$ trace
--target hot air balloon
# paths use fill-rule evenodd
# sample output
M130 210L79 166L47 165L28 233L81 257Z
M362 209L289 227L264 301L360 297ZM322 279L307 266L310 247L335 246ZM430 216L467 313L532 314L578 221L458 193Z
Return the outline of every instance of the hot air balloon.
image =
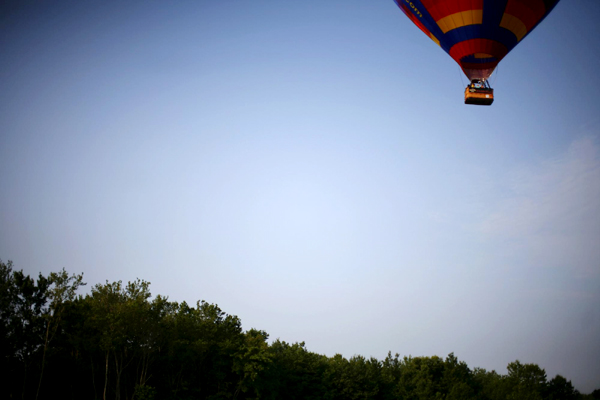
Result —
M400 9L406 14L409 19L456 61L470 81L465 91L465 104L491 105L493 101L493 90L489 85L488 79L501 60L539 24L553 9L559 0L395 0Z

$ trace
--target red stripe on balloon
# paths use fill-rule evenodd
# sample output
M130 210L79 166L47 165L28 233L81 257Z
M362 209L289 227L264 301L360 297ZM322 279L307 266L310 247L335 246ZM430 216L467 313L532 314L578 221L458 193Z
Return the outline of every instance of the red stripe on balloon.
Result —
M528 31L534 27L544 16L546 9L543 0L529 0L525 1L521 0L509 0L506 7L505 12L521 20L525 25Z
M460 64L460 60L464 57L478 53L483 53L488 54L494 57L499 61L507 54L508 50L504 45L496 41L487 39L470 39L457 43L450 49L449 54L454 60Z

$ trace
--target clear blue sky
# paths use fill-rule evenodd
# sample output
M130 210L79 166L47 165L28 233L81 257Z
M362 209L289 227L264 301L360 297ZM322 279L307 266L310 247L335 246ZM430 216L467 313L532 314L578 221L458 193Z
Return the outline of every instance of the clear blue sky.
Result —
M88 2L60 0L38 3L15 1L0 10L0 258L33 275L61 269L83 274L88 284L139 278L152 282L152 293L191 303L202 298L241 318L245 329L256 327L288 342L305 341L308 349L317 353L385 357L388 351L415 356L454 353L468 364L505 373L508 362L538 363L551 376L562 374L584 393L600 387L600 82L597 72L600 61L600 2L592 0L562 1L542 24L500 63L498 73L492 78L496 99L492 107L465 106L462 99L466 81L455 62L411 23L391 0L266 1Z

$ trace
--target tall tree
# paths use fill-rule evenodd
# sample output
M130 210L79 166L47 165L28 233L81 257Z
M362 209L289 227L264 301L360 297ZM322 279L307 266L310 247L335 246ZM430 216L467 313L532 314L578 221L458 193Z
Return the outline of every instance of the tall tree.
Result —
M517 360L507 365L508 372L507 381L511 391L508 393L507 400L542 400L546 390L546 372L536 364L522 364Z
M239 382L234 395L234 399L243 393L250 399L260 399L267 386L265 381L263 372L272 361L271 355L268 351L268 345L266 342L268 335L265 331L251 329L244 334L244 340L235 357L233 369L239 376Z
M269 365L266 373L269 384L268 392L265 392L265 398L274 400L282 398L293 400L310 398L315 400L327 398L327 387L325 383L325 378L329 362L328 357L310 352L306 348L304 342L291 344L277 339L270 345L268 350L272 361Z
M83 281L83 274L69 276L64 269L58 273L52 272L48 279L49 288L48 292L49 304L49 308L42 315L46 326L44 340L39 380L36 393L36 400L38 399L40 392L46 360L46 356L49 345L57 331L65 308L67 303L73 301L75 298L79 287L86 284Z
M443 384L446 400L469 400L475 398L474 382L471 370L470 370L465 362L460 362L454 354L455 353L450 353L447 357L444 363Z
M2 319L2 352L5 357L5 371L9 371L7 381L11 387L10 391L16 396L23 398L27 397L30 389L37 386L29 382L37 376L40 363L40 351L43 347L44 339L44 316L48 311L47 305L49 280L40 273L37 281L21 271L12 271L12 262L4 263L0 261L0 285L4 290L0 296L2 305L1 315Z
M560 375L556 375L555 377L548 382L547 389L547 393L546 398L549 400L575 400L580 398L580 393L573 387L572 383L565 378Z
M114 396L116 400L120 400L121 394L123 372L133 360L143 341L142 336L149 337L143 331L149 321L148 310L148 299L151 295L149 289L149 283L138 278L135 282L129 282L124 288L121 281L94 286L89 300L91 305L91 323L94 329L98 332L100 337L99 346L104 355L104 376L103 399L106 400L109 380L110 365L114 365Z
M473 378L479 393L479 398L483 400L506 400L509 390L505 376L498 374L495 370L487 371L482 368L475 368L473 372Z

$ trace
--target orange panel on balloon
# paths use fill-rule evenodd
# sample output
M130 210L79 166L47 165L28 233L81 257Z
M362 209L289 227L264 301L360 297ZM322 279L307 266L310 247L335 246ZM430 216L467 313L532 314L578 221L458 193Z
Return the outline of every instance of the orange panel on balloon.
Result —
M473 10L483 10L483 0L421 0L421 2L435 21L438 21L453 14Z

